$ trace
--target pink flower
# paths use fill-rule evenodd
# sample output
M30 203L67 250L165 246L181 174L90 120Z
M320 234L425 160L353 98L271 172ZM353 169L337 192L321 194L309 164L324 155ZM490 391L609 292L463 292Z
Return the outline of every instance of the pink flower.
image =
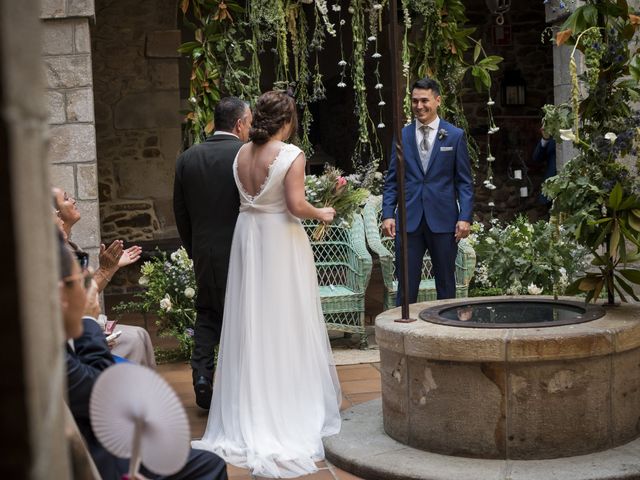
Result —
M337 180L337 185L338 187L342 187L346 186L347 182L347 181L344 177L340 176Z

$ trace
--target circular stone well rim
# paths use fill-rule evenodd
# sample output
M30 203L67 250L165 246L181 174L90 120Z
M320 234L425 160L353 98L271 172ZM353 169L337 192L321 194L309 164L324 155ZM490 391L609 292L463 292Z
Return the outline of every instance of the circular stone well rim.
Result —
M438 305L422 310L419 314L420 319L430 323L467 328L499 328L503 329L520 328L545 328L583 323L592 321L603 317L606 313L605 309L600 306L581 302L562 300L551 300L544 298L503 298L488 297L480 299L460 301L442 305ZM482 304L503 304L506 303L525 303L564 306L580 309L584 312L579 320L572 319L557 321L530 323L480 323L471 321L453 320L442 317L441 313L447 310Z

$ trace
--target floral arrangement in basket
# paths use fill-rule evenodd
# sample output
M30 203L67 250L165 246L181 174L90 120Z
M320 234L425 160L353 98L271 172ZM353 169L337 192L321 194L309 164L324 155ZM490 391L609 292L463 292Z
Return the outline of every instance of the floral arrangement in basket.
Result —
M317 208L332 207L337 211L332 224L339 226L349 228L353 219L353 215L359 212L369 195L369 191L358 186L344 177L342 171L334 167L327 166L321 176L309 175L305 177L305 191L307 201ZM327 224L322 222L313 230L312 237L314 241L322 241L327 231Z
M165 252L158 251L158 255L142 264L139 284L145 289L134 295L135 301L118 304L114 310L120 312L139 312L152 313L158 317L157 324L159 328L159 334L163 336L173 336L178 340L181 352L186 358L190 358L193 345L194 326L196 313L195 306L196 285L192 262L184 248L181 247L168 256Z

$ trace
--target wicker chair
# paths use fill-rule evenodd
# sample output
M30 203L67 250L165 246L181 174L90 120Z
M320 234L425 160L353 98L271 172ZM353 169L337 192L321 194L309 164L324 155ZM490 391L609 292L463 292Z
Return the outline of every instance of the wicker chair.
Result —
M368 247L379 257L381 266L384 285L384 310L395 308L398 283L395 273L395 241L389 237L381 237L381 210L382 196L370 196L363 211ZM468 296L468 286L474 271L476 260L475 252L465 238L458 243L458 252L456 260L456 297L460 298ZM435 280L431 272L432 267L431 260L427 252L423 259L422 275L418 295L418 302L436 300Z
M314 256L318 279L322 307L326 324L328 329L351 333L358 333L360 337L360 348L367 348L367 337L365 331L365 317L364 313L365 293L370 277L372 266L372 259L366 247L364 224L361 216L356 214L351 229L328 224L327 231L322 241L313 241L312 234L319 222L307 220L303 224L310 240Z

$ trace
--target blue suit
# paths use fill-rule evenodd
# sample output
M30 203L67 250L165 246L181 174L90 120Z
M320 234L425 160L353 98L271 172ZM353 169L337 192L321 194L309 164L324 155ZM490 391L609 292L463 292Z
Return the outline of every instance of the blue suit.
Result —
M455 260L457 253L455 238L456 222L462 221L472 222L473 196L473 181L465 136L462 130L441 119L437 131L426 172L423 169L416 140L416 126L415 121L402 129L402 141L405 164L405 190L409 276L409 302L416 303L424 253L429 250L435 276L438 299L455 297ZM396 217L396 229L399 233L400 226L397 216L397 177L395 147L393 148L383 193L382 215L384 219ZM396 234L396 271L399 272L400 236ZM401 303L403 285L399 283L397 303ZM440 134L443 129L447 134Z

